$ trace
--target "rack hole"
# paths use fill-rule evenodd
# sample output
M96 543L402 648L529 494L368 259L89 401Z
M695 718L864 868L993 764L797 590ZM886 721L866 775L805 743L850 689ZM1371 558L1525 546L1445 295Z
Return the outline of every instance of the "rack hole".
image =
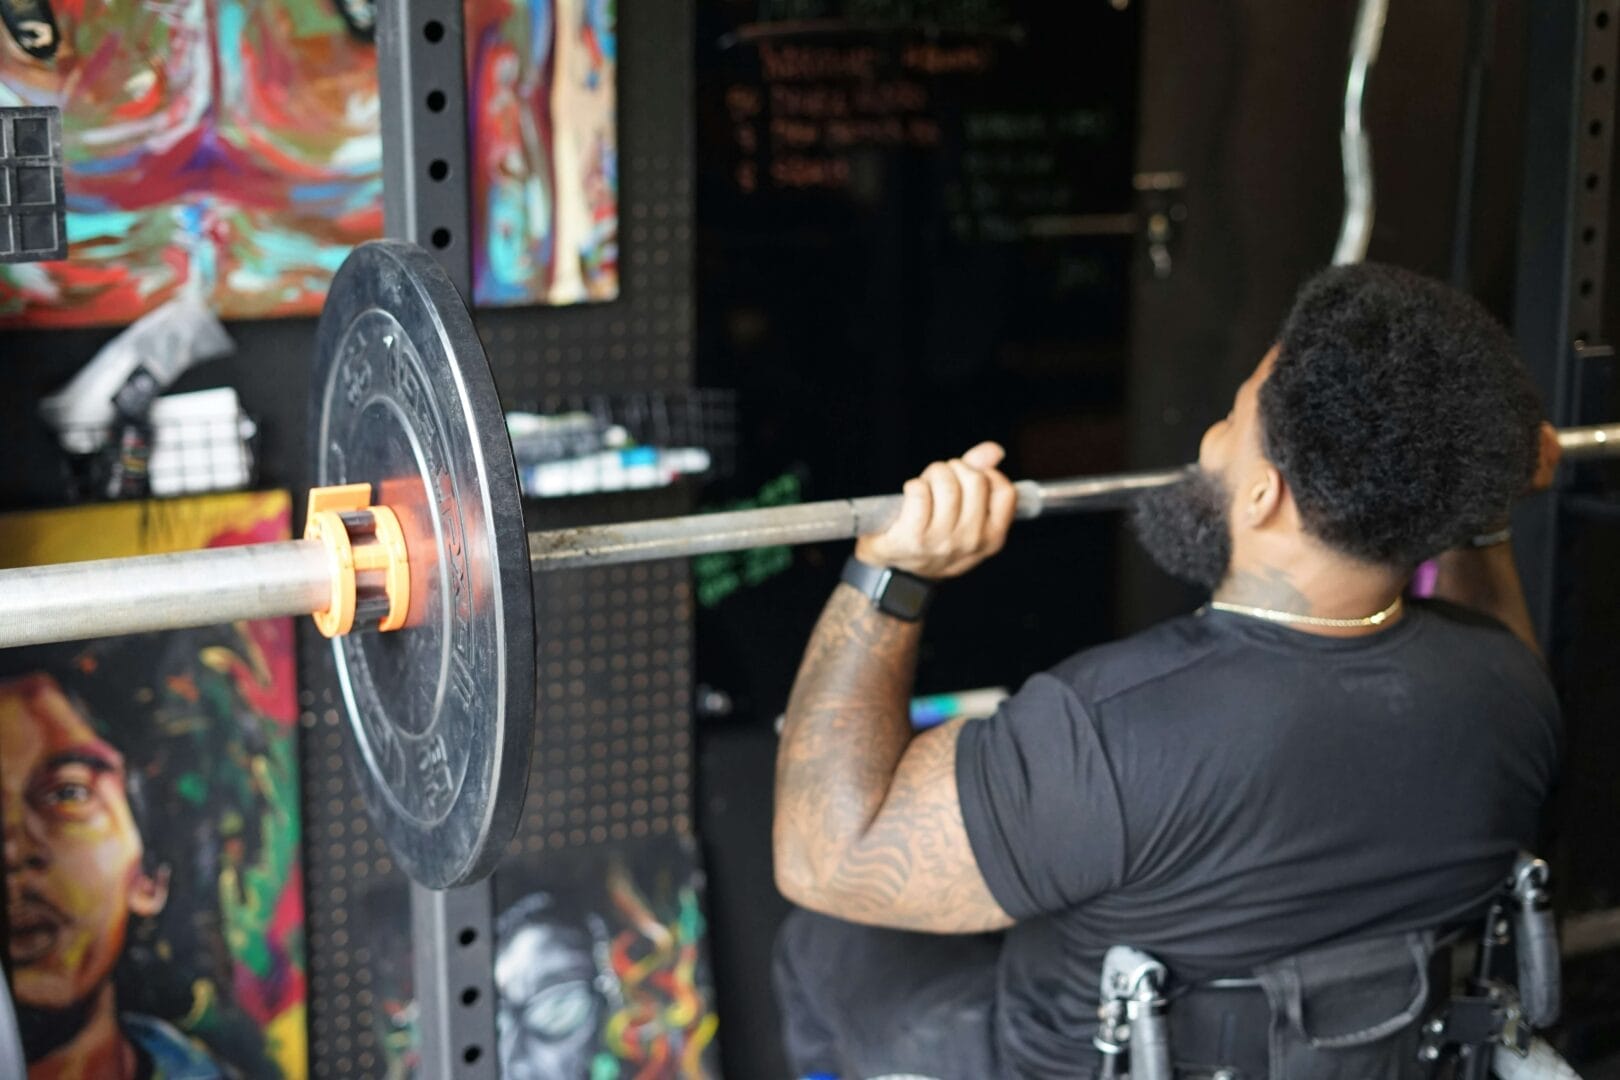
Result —
M1588 132L1593 137L1600 137L1603 131L1603 125L1601 120L1595 119L1588 124Z
M1595 174L1589 174L1585 179L1585 186L1588 191L1594 191L1598 188L1600 181L1599 175Z
M482 1052L481 1047L474 1045L470 1045L464 1049L462 1057L465 1063L470 1064L476 1063L481 1058Z
M460 1000L464 1006L472 1006L479 1000L480 993L477 987L465 987L461 993Z
M1592 74L1592 79L1594 83L1602 83L1606 77L1606 69L1600 65L1593 69Z
M429 164L428 173L431 178L436 181L442 181L448 176L449 170L448 163L442 159L435 159Z
M436 113L443 111L447 103L446 95L442 91L436 90L432 90L426 96L426 105L429 110Z
M431 43L436 43L443 39L444 33L444 25L439 20L428 20L423 27L423 33L426 40Z
M449 229L441 227L434 230L431 235L431 242L435 248L442 250L450 246L452 239L452 235ZM463 930L463 944L469 944L472 938L467 935L476 936L473 930Z
M458 933L458 941L464 947L472 945L477 940L478 934L475 928L465 927ZM441 229L434 232L434 241L436 246L446 246L438 243L439 234L443 232L448 239L448 231Z
M1600 29L1607 28L1610 19L1608 11L1598 11L1595 16L1595 24Z
M1591 244L1595 242L1597 235L1597 230L1591 226L1587 226L1582 231L1582 243Z
M1588 297L1593 293L1594 285L1590 279L1585 279L1580 282L1579 288L1579 292L1582 297Z

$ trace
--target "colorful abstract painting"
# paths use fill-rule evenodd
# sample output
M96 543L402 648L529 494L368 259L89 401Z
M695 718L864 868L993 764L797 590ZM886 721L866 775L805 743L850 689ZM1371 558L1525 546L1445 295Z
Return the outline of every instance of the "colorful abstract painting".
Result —
M564 303L612 299L618 292L618 181L616 124L616 0L468 0L465 5L474 229L474 294L480 304Z
M673 838L570 849L507 859L495 876L496 940L494 977L498 1071L503 1080L719 1080L718 1022L708 961L708 933L702 906L702 876L692 842ZM410 989L407 900L404 888L374 892L368 904L373 985L381 988L373 1018L388 1080L420 1078L415 1008Z
M316 314L331 276L353 244L381 235L380 121L372 8L364 0L0 0L0 105L57 105L62 108L70 254L66 261L0 268L0 325L67 326L128 323L185 289L198 290L226 319ZM615 0L468 0L469 111L474 192L475 300L485 304L568 303L614 297L618 290Z
M223 317L248 318L317 312L326 284L351 245L382 232L375 49L327 0L105 0L57 0L51 7L56 45L49 56L29 55L11 35L0 34L0 104L58 105L62 108L70 258L64 262L10 267L0 277L0 317L11 323L52 326L130 322L186 288L200 290Z
M306 993L295 660L292 619L280 619L0 652L0 795L8 853L6 945L30 1076L86 1080L122 1075L281 1079L307 1076ZM288 539L291 501L279 493L201 497L0 516L0 567Z

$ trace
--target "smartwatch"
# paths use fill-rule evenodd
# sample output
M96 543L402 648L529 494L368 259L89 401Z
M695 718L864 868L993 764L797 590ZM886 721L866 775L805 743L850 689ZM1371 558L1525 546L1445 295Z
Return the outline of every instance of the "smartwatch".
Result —
M893 568L872 566L851 555L845 564L840 580L866 595L880 612L910 622L918 621L923 616L932 594L934 583L924 578Z

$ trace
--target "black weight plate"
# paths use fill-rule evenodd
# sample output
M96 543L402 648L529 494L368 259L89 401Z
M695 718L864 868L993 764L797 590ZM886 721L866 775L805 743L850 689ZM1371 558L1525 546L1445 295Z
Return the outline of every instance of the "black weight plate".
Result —
M355 770L371 816L402 868L419 883L445 889L492 873L522 813L535 720L535 653L532 582L515 465L491 372L466 306L433 257L411 244L380 240L355 248L333 280L320 320L312 384L313 458L317 486L371 482L373 502L393 507L405 532L412 566L409 624L396 632L357 631L332 643L344 702L360 750Z

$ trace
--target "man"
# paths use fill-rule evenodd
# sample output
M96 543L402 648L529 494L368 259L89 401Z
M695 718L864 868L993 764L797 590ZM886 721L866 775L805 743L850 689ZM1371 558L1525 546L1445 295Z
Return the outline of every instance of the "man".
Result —
M169 867L148 865L123 756L100 736L51 675L35 674L0 682L0 820L3 824L11 980L31 1080L136 1080L210 1080L222 1074L206 1056L170 1026L150 1017L119 1013L113 975L128 938L131 918L157 916L167 903Z
M1213 590L1212 604L1132 638L1081 653L1029 682L992 718L910 734L906 720L920 630L912 594L892 588L875 600L868 565L933 583L963 574L1003 547L1015 501L994 444L983 444L907 483L901 516L884 534L865 537L813 634L791 697L778 761L774 839L778 887L803 908L784 929L777 959L789 1054L801 1074L1053 1077L1092 1075L1100 962L1110 945L1131 944L1163 961L1180 987L1251 974L1262 965L1337 942L1367 942L1474 921L1534 833L1556 760L1557 704L1537 656L1503 525L1513 500L1557 454L1510 340L1478 305L1436 283L1387 267L1326 270L1302 289L1276 343L1236 393L1230 413L1207 430L1189 480L1141 500L1137 532L1164 567ZM1436 596L1464 604L1402 600L1414 567L1441 552ZM1267 1000L1254 1022L1225 1036L1266 1070Z

